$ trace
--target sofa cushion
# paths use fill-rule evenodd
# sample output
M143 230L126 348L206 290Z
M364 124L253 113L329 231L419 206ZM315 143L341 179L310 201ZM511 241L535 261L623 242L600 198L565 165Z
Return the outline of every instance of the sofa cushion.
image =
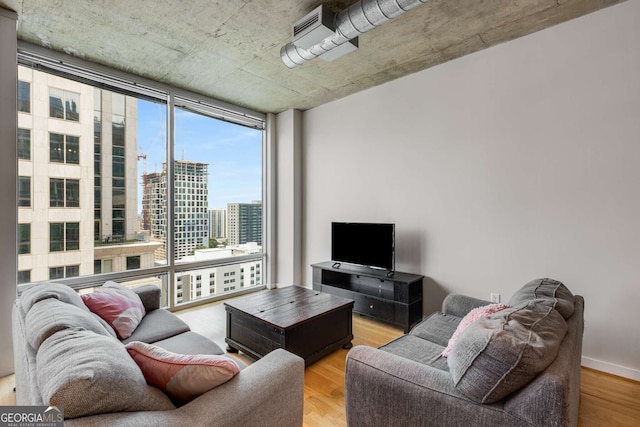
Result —
M458 326L462 318L452 315L448 315L438 312L436 312L420 322L411 330L410 334L432 342L441 346L446 346L450 338Z
M542 279L537 279L529 282L513 294L508 304L512 306L518 305L534 299L540 299L544 300L546 304L555 309L566 319L570 317L574 310L574 297L570 290L561 282L553 279L546 278Z
M33 305L27 314L25 319L27 340L33 349L38 350L41 345L45 340L58 331L66 329L88 330L98 334L113 337L108 331L91 313L71 304L68 304L56 299L45 299Z
M153 342L154 345L174 353L183 354L189 354L193 355L198 354L202 354L221 355L226 353L214 342L204 336L192 331L187 331L166 339Z
M459 337L447 360L456 389L471 400L483 403L491 403L500 400L528 383L554 360L567 330L567 326L563 317L543 300L534 300L499 312L473 322Z
M490 304L483 306L474 308L462 318L453 334L451 336L442 354L444 357L448 357L451 350L461 333L475 321L489 315L508 308L510 306L503 304Z
M449 369L445 358L442 357L443 346L437 344L414 335L404 335L380 347L379 349L410 360L442 370L447 371Z
M45 299L56 299L65 303L71 304L79 308L88 312L89 310L83 302L81 297L71 288L69 286L57 283L36 283L26 288L22 293L20 297L20 305L24 313L27 314L33 305Z
M147 382L159 388L164 391L179 403L185 403L206 392L230 380L240 371L239 367L233 359L223 355L191 355L177 354L151 344L135 341L127 344L126 349L140 368Z
M88 308L106 321L116 332L119 338L124 339L129 338L139 324L146 313L144 306L139 296L133 291L115 282L107 282L101 287L92 293L82 295L82 299Z
M190 330L189 326L181 319L172 313L164 309L158 309L147 313L132 335L126 339L122 340L124 344L134 341L140 341L150 343L168 338Z
M60 405L64 407L66 419L104 413L130 411L168 410L175 408L168 397L158 389L147 385L140 369L130 357L122 344L112 338L86 331L80 331L67 329L54 334L42 344L36 356L36 377L44 405Z

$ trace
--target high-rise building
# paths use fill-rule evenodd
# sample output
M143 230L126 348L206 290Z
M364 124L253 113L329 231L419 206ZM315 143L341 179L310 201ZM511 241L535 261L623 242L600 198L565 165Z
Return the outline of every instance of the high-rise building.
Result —
M214 209L209 211L209 237L217 239L221 238L223 239L227 237L226 233L227 229L227 209Z
M153 253L158 245L144 241L133 243L137 238L137 103L136 99L21 66L18 70L18 159L19 283L40 281L154 266Z
M251 242L256 242L260 247L262 244L262 201L255 201L251 203L236 203L228 204L227 215L228 215L227 232L228 244L233 245L243 244Z
M175 253L175 259L179 260L192 253L195 249L208 247L209 232L208 201L208 164L176 159L174 163L175 213L174 235ZM142 209L143 227L151 231L151 236L156 240L166 243L167 221L166 203L167 171L165 162L162 172L144 174L143 179L143 198ZM156 259L166 259L166 244L156 253Z

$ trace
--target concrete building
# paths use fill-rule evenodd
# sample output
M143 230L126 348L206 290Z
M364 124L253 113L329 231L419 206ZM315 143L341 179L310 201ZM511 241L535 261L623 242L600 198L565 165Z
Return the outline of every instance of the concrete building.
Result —
M133 244L127 242L136 241L137 223L137 99L20 66L18 70L19 90L18 115L18 166L19 206L18 211L19 233L18 282L23 283L153 266L153 253L157 245L144 240Z
M255 201L252 203L236 203L228 204L227 212L228 218L227 230L228 244L233 245L244 244L250 242L255 242L259 245L262 245L262 201Z

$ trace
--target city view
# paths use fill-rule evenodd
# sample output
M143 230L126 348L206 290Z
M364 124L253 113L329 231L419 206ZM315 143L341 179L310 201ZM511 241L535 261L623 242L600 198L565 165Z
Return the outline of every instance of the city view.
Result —
M167 164L167 104L116 93L20 66L18 86L18 223L19 284L195 262L211 261L215 266L176 273L173 290L174 304L262 284L262 153L262 131L176 108L173 159L171 167ZM228 263L219 261L241 255L258 255L248 262ZM173 194L173 227L168 226L171 213L167 204Z

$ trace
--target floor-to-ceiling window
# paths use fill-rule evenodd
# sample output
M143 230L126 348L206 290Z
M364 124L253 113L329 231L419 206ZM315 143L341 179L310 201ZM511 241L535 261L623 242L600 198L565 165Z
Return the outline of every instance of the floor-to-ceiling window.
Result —
M18 87L18 206L17 243L19 284L57 280L79 289L95 287L108 279L131 285L154 283L161 287L167 306L228 295L243 290L262 287L264 278L263 224L264 174L264 117L217 108L216 101L180 92L177 96L171 88L129 81L84 69L80 79L71 65L61 71L46 58L33 58L28 51L19 52Z
M263 147L261 130L238 125L184 108L175 107L174 180L174 262L181 264L178 280L178 301L187 301L213 294L224 294L262 284L262 276L245 275L244 270L262 270L262 258L258 256L262 253L262 211L263 184L262 161ZM247 257L246 261L217 267L205 266L196 270L185 270L184 264L220 259L232 259L240 256ZM238 205L254 206L255 214L250 218L239 218L234 208ZM259 229L258 233L248 234L239 239L235 225L242 221L242 229Z

